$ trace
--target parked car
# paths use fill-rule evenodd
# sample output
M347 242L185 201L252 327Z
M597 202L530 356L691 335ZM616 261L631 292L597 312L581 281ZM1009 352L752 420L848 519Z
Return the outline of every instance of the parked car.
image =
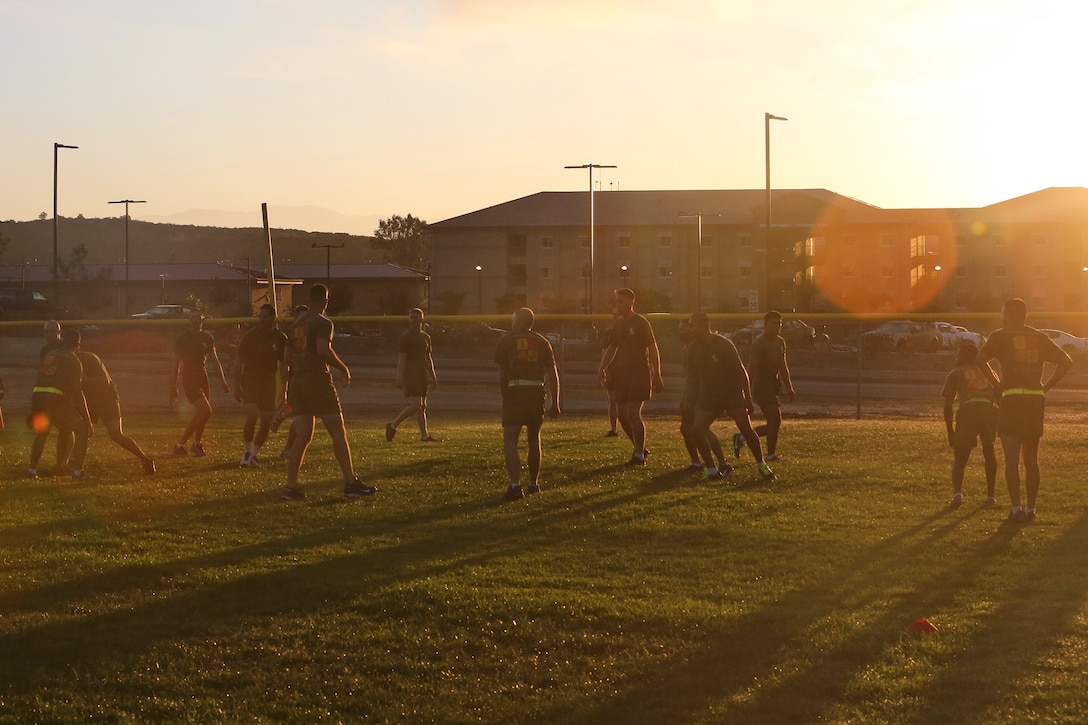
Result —
M147 311L130 315L131 319L157 320L166 319L187 319L194 309L186 306L178 305L168 305L164 304L155 306Z
M932 324L913 321L889 321L862 335L862 345L864 349L875 351L885 350L934 352L940 348L942 343L941 336Z
M1044 333L1067 353L1071 356L1085 354L1088 350L1088 341L1086 338L1078 337L1067 332L1053 329L1041 329L1040 331Z
M0 289L0 319L18 320L29 319L47 319L54 316L54 310L52 305L42 293L34 290L16 288L14 289Z
M984 336L980 333L969 331L964 327L945 322L934 322L933 326L941 338L941 347L945 349L955 349L964 342L968 342L980 347L984 341Z
M829 345L829 336L823 333L819 333L815 328L800 320L792 319L783 320L781 335L786 341L788 346L806 349L826 350ZM760 319L752 322L745 327L732 333L729 337L737 346L752 345L757 337L763 334L764 328L764 321Z

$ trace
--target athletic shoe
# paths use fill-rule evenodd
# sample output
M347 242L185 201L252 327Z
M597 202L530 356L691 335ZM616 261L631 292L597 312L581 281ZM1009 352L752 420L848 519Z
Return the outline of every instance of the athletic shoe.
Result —
M765 461L758 464L758 469L760 474L764 480L769 481L775 480L777 477L769 467Z
M738 433L733 435L732 444L733 450L735 457L739 459L740 452L744 444L744 438L742 434Z
M958 494L954 495L949 503L950 508L954 509L958 509L962 505L963 501L962 496Z
M83 481L91 480L91 477L82 470L78 470L71 473L71 477L76 480Z
M699 463L693 463L688 466L686 470L695 472L696 471L703 471L703 466Z
M38 479L38 470L32 467L27 469L26 474L27 478Z
M145 475L152 475L156 473L156 467L155 462L152 458L148 458L143 461L143 467Z
M173 455L183 456L189 454L184 444L179 443L174 446L172 451Z
M356 498L376 493L378 489L376 487L363 484L357 477L350 483L345 485L344 492L345 497L352 498Z
M645 466L646 462L645 458L640 458L636 456L632 456L630 460L628 461L628 465L641 466Z
M250 455L250 466L254 468L262 466L261 462L256 455Z
M385 427L385 435L387 442L393 442L396 432L396 428L391 425L393 424L387 423Z
M763 459L768 462L776 462L780 460L776 454L769 454Z
M996 505L996 498L992 496L987 496L983 502L983 506L988 508Z
M1034 522L1036 518L1036 514L1034 510L1025 510L1024 512L1023 521L1026 523Z
M421 442L426 442L430 443L434 442L438 442L440 440L428 434L424 437L421 438Z
M1015 511L1011 511L1005 520L1007 524L1008 523L1023 523L1027 520L1025 514L1023 510L1017 510Z
M650 451L649 450L644 448L643 451L643 456L644 458L649 457L650 453Z
M301 500L305 498L305 494L301 489L296 486L286 486L282 489L280 497L285 500Z
M716 469L711 474L711 469L706 469L701 477L703 481L708 481L708 482L720 479L722 476L721 472Z
M527 492L530 494L535 494L540 492L541 488L538 483L530 483L527 488Z
M727 463L726 463L719 467L719 475L723 478L732 475L735 471L734 467Z
M207 456L201 442L194 442L190 448L190 453L196 457L200 457Z
M285 448L279 455L280 459L285 461L289 459L290 455L289 454L289 449Z
M611 438L612 437L618 437L618 432L614 430L611 430L606 433L605 437Z
M250 467L251 463L250 454L246 453L239 463L239 467L242 468Z
M504 497L508 501L518 500L524 498L524 493L520 485L516 486L513 485L508 487Z

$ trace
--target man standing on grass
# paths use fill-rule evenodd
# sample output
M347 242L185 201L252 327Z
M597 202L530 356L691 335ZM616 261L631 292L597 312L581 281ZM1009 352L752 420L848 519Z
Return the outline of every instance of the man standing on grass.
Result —
M988 507L996 504L995 487L997 464L994 445L997 431L997 410L994 404L994 390L988 378L980 371L977 361L979 350L973 343L962 343L958 349L954 368L947 376L942 393L944 400L943 412L948 442L955 452L951 474L953 489L953 496L949 504L954 510L962 505L962 486L966 465L976 442L980 440L984 461L987 496L983 504ZM960 407L953 413L953 405L958 397Z
M786 358L786 342L781 336L782 316L778 311L770 311L764 317L764 331L754 342L749 364L753 402L758 405L766 420L765 424L753 428L757 435L766 437L767 454L764 460L770 462L779 460L776 453L782 417L778 396L783 387L790 402L794 402L795 394ZM739 457L740 451L744 443L744 437L738 433L733 435L733 446L735 457Z
M644 403L663 389L659 351L651 325L646 318L634 312L635 294L631 289L624 288L614 291L615 312L619 315L608 334L607 343L598 371L598 381L602 386L611 385L616 398L620 423L626 435L633 442L633 452L629 464L641 466L646 464L646 429L642 414Z
M76 354L82 366L82 389L91 423L100 422L106 426L110 439L139 459L146 475L153 475L156 471L155 462L131 437L124 433L119 398L115 384L101 359L93 353L77 349Z
M375 493L378 488L361 483L354 470L340 402L332 377L330 367L342 372L346 386L352 378L349 369L332 347L334 328L332 321L324 315L328 305L328 288L322 284L314 284L308 295L308 311L298 316L288 331L288 344L285 361L292 371L288 400L294 411L292 427L297 439L288 450L286 485L281 494L282 499L297 500L305 497L298 485L298 477L305 454L313 438L316 418L320 418L332 440L333 450L344 480L344 496L354 498Z
M82 366L76 354L80 341L79 330L69 329L61 333L61 345L46 352L39 367L31 401L31 412L27 425L36 433L31 448L28 476L35 479L38 475L38 466L50 431L55 427L62 438L73 436L74 444L70 451L73 468L72 478L86 479L82 469L86 452L88 439L93 429L82 390ZM62 468L67 458L67 453L58 466Z
M775 475L763 459L759 438L752 427L750 417L753 407L748 374L733 343L725 338L711 332L707 315L700 312L692 315L690 319L692 341L688 349L685 367L694 378L697 390L694 408L693 435L702 458L708 465L708 478L714 478L730 472L710 467L712 459L708 431L713 422L724 412L731 416L757 462L758 471L764 480L774 480Z
M979 351L977 365L999 394L998 432L1004 453L1005 478L1011 505L1008 521L1014 523L1030 522L1036 518L1035 505L1040 482L1038 452L1043 430L1046 391L1054 387L1068 372L1072 365L1072 359L1044 333L1026 325L1027 305L1021 298L1007 300L1002 309L1002 326L990 336ZM1023 458L1026 488L1026 508L1021 508L1019 463L1022 454ZM1056 367L1047 381L1042 383L1044 363L1051 363ZM1000 380L987 362L997 358L1001 368Z
M177 337L175 344L175 355L170 378L170 403L175 403L178 399L177 381L180 375L187 400L194 406L194 412L179 441L173 448L173 455L183 455L189 453L198 457L206 455L201 439L205 427L212 414L207 363L209 356L213 361L225 393L230 391L223 368L217 355L214 340L211 334L203 330L204 313L195 309L190 315L190 329ZM192 447L187 452L186 443L192 437Z
M259 308L257 325L245 333L237 344L234 366L234 387L236 400L245 406L246 417L243 428L244 454L239 464L240 467L256 467L259 463L257 457L268 435L275 411L285 400L287 381L284 364L287 336L276 327L275 307L267 303Z
M714 432L708 426L705 433L710 449L713 454L713 459L705 461L705 469L699 448L699 444L694 435L695 408L698 392L698 372L691 367L692 359L687 354L693 342L691 326L688 321L681 321L679 332L679 338L683 346L681 358L684 364L685 382L679 403L680 425L679 429L691 461L688 470L701 472L706 477L710 477L710 471L715 471L714 476L719 477L732 473L733 469L726 461L720 441Z
M529 477L528 490L530 494L540 492L539 478L542 457L541 432L546 403L546 395L550 395L549 416L554 419L560 415L560 400L559 379L551 343L543 336L531 330L536 316L530 308L522 307L512 315L512 330L499 341L494 355L499 368L499 380L502 397L502 415L504 458L510 482L506 495L506 500L515 500L524 497L521 481L522 465L518 450L518 443L522 427L526 430L528 448L527 459Z
M404 397L410 401L392 422L387 423L385 429L386 440L391 442L396 434L399 424L411 417L415 417L423 443L437 441L429 433L426 413L427 394L437 388L437 382L432 355L432 341L430 335L423 330L424 312L419 308L414 308L409 313L409 328L400 336L399 347L396 386L404 391Z

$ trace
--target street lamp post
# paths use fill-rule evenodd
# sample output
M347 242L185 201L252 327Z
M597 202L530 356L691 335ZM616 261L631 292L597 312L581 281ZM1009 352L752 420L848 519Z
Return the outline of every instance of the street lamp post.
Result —
M310 246L313 248L326 248L326 286L331 288L331 249L336 248L342 248L346 245L343 243L337 245L329 244L322 244L314 243Z
M476 265L475 270L477 271L478 283L478 314L482 314L482 265Z
M677 215L681 218L697 218L697 226L696 257L697 266L696 281L696 310L700 312L702 308L701 285L701 251L703 234L702 233L702 220L704 216L720 216L720 214L706 215L701 212L693 212L689 213L681 212Z
M52 271L53 277L53 305L55 306L59 303L58 296L59 289L58 256L58 152L60 148L71 149L77 149L77 146L66 145L58 143L54 143L53 188L53 267Z
M169 275L161 272L158 276L160 276L162 285L161 300L161 304L166 304L167 299L166 294L166 287L165 285L166 279Z
M770 113L765 113L765 156L766 178L766 195L765 204L766 208L765 243L766 254L765 258L766 294L765 311L771 311L771 266L772 262L771 239L771 173L770 150L770 121L775 120L787 121L787 118L776 116Z
M589 169L590 225L590 255L588 285L588 312L593 313L594 278L595 264L595 205L593 183L593 169L598 168L618 168L614 165L608 165L591 163L587 164L565 166L564 169Z
M621 265L619 269L620 275L620 288L627 287L626 280L628 276L629 272L629 267L626 265Z
M143 200L139 200L123 199L125 200L110 201L107 203L114 204L125 204L125 244L124 249L125 275L123 316L127 316L129 312L130 284L129 267L129 204L147 203Z

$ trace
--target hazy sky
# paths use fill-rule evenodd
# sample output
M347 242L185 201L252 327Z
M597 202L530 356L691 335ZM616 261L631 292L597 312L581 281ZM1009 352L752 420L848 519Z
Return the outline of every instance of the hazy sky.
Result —
M561 167L589 162L618 165L601 176L601 189L724 189L764 187L764 111L789 118L772 124L772 180L775 187L825 188L884 207L980 206L1051 186L1088 186L1084 72L1088 65L1088 2L990 0L310 0L0 0L0 105L0 219L28 220L52 209L53 142L80 146L60 153L60 215L119 216L106 202L127 197L150 202L132 209L134 219L160 218L192 210L246 211L260 225L260 202L268 202L274 227L278 208L314 206L361 219L313 223L311 230L371 232L373 218L412 213L432 222L540 191L587 189L587 173Z

